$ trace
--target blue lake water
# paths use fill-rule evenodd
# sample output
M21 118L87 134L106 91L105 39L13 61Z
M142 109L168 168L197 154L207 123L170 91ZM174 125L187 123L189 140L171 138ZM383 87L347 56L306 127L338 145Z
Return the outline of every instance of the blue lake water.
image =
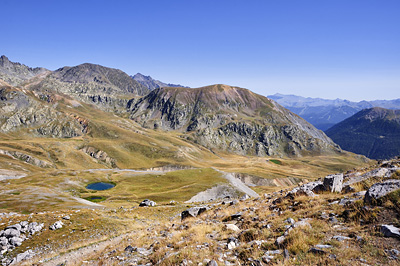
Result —
M86 186L87 189L102 191L103 190L107 190L112 188L116 186L115 185L110 183L100 182L96 183L93 183Z

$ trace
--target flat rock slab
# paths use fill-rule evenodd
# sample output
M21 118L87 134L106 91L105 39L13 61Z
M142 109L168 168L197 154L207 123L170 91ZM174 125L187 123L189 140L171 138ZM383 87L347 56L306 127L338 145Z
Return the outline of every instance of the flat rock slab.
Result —
M372 203L376 200L383 197L392 192L400 189L400 180L392 179L379 183L377 183L371 186L366 193L364 198L364 202L368 204Z

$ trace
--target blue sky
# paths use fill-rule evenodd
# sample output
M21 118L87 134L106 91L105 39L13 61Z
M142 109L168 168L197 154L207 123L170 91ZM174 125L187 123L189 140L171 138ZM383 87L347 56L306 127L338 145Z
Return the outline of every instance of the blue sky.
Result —
M341 98L352 100L391 99L400 98L400 1L380 0L343 0L327 1L316 0L236 1L180 0L106 1L96 0L40 1L0 0L2 16L0 26L0 53L9 57L11 61L17 61L33 67L40 66L54 70L63 66L71 66L88 62L121 69L131 75L138 72L163 81L197 87L219 83L248 88L263 95L276 93L293 94L310 97Z

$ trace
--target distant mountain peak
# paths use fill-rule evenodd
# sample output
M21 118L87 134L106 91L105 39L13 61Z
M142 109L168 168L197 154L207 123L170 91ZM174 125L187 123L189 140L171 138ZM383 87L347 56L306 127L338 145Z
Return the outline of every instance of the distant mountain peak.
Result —
M131 76L132 78L146 87L151 90L152 90L164 87L184 87L188 88L188 87L177 84L165 83L158 80L153 79L151 76L147 76L140 73L138 73L133 76Z
M11 61L3 54L0 58L0 78L2 79L11 85L16 86L33 77L44 72L48 71L47 69L38 67L32 68L20 63Z

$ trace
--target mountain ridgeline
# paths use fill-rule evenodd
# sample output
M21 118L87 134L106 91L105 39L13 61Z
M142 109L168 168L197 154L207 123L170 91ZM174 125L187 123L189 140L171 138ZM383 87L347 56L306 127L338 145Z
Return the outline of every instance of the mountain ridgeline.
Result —
M374 108L366 109L359 112L347 119L339 123L326 131L326 133L330 138L344 149L356 153L361 154L373 159L387 159L400 155L400 110L392 110L376 107Z
M341 149L323 133L298 116L271 100L246 89L224 85L215 85L194 89L179 87L168 87L158 88L145 86L120 70L87 63L72 67L63 67L54 71L37 68L33 69L17 63L13 63L3 56L0 71L2 78L0 108L1 117L0 131L4 133L22 132L26 135L61 138L82 136L90 133L96 137L96 129L105 127L89 122L86 104L103 111L130 118L145 128L155 129L159 132L168 131L177 131L180 135L181 139L207 148L212 151L220 151L244 155L271 156L295 156L340 153ZM103 135L108 131L103 129Z

